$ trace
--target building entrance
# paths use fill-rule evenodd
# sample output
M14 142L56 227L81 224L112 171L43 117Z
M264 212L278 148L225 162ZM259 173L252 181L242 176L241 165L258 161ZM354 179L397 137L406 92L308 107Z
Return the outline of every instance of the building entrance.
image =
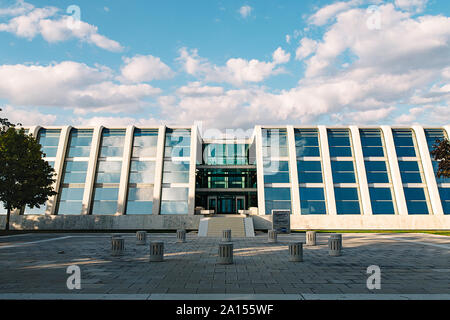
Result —
M239 210L244 210L246 205L245 200L245 196L224 195L208 196L208 202L207 202L209 210L214 210L215 213L220 214L238 214Z

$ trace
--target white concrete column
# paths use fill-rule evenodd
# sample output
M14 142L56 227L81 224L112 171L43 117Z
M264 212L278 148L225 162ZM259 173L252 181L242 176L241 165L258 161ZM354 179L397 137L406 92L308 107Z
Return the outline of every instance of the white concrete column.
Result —
M425 133L423 127L415 125L413 129L415 133L421 161L427 187L430 198L430 201L433 212L433 214L438 215L444 215L442 204L440 197L435 175L434 170L432 165L432 161L427 142Z
M33 136L36 140L37 139L39 131L41 128L41 126L33 126L29 128L29 130L28 134Z
M195 197L196 175L197 154L198 146L198 129L196 124L191 127L191 133L190 156L189 178L188 201L188 215L194 215L195 211Z
M450 125L446 126L444 126L444 130L445 130L447 134L447 138L450 138Z
M118 203L116 215L121 215L125 214L126 203L127 199L128 185L130 168L133 143L134 126L127 126L126 131L122 163L121 172L120 182L118 194Z
M296 215L301 215L300 203L299 186L298 178L297 161L295 141L295 135L293 126L287 126L288 149L289 155L289 168L291 191L291 197L292 213Z
M91 214L92 200L94 189L95 180L97 164L101 141L103 126L99 126L94 129L92 140L90 153L87 172L84 191L82 205L82 210L81 214L86 215Z
M155 170L154 189L153 200L153 204L152 215L160 215L161 195L162 189L163 167L164 156L165 140L165 136L166 126L160 126L158 131L157 150L156 155Z
M61 130L54 166L54 168L56 175L56 180L53 186L53 190L60 192L60 187L62 183L63 175L64 163L67 151L71 128L73 127L69 126L64 126ZM46 204L46 210L45 214L52 215L56 214L56 205L59 198L59 194L49 198Z
M398 213L400 215L408 215L407 205L404 193L403 187L398 161L397 155L391 127L387 126L381 126L382 131L384 136L388 162L395 196Z
M322 160L324 179L325 179L324 183L326 195L327 210L329 215L337 215L336 201L335 199L334 186L332 174L331 163L328 140L327 129L325 126L318 126L320 145Z
M363 211L363 215L372 215L373 213L371 205L370 195L365 167L364 159L361 142L359 128L356 126L349 126L351 132L353 148L355 157L356 168L361 198L362 207Z
M258 215L265 215L265 206L264 183L264 165L263 161L262 138L262 130L261 126L255 126L255 132L256 152L256 156L257 178L257 186L258 208Z

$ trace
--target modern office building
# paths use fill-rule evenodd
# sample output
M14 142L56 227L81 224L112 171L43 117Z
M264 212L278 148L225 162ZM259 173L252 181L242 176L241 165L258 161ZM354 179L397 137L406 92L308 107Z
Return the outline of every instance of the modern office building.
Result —
M408 127L365 127L287 126L256 126L251 136L240 138L203 137L198 126L188 127L118 128L90 127L28 127L26 131L39 139L47 160L55 169L58 177L54 187L58 194L47 201L46 205L40 208L15 210L11 218L11 229L87 229L91 230L136 229L198 229L200 221L209 212L223 217L242 213L249 214L255 229L271 229L272 210L285 210L290 212L291 229L450 229L450 179L436 179L437 164L429 154L435 141L450 136L450 126L431 128L418 126Z

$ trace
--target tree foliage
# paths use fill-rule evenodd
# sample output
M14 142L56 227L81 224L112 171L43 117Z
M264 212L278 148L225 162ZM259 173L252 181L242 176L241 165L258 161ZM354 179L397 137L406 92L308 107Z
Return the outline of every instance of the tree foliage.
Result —
M447 138L442 140L437 140L435 145L433 145L434 150L432 150L431 155L435 158L433 159L439 162L439 166L438 170L437 175L438 178L443 177L450 177L450 142Z
M23 128L18 129L6 119L1 118L0 145L0 199L7 211L7 219L6 228L9 229L9 219L10 211L15 208L22 208L27 205L32 208L44 205L48 198L56 194L52 187L55 181L54 176L54 169L42 158L45 156L41 150L41 146L34 137L25 133Z

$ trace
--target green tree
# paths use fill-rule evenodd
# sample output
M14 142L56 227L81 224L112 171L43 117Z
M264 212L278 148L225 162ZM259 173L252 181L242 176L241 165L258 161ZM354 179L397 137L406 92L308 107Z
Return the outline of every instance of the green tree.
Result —
M444 138L443 140L436 140L436 144L432 146L434 148L431 153L431 154L434 158L434 160L439 161L439 166L438 170L437 175L438 178L443 177L450 177L450 142L449 140Z
M5 118L0 118L0 201L4 203L4 207L7 211L5 229L9 231L10 217L11 210L15 208L21 208L27 205L32 208L44 205L48 198L57 193L51 188L55 181L54 177L55 173L52 167L43 158L44 154L41 150L41 146L35 138L25 133L23 128L18 129Z

